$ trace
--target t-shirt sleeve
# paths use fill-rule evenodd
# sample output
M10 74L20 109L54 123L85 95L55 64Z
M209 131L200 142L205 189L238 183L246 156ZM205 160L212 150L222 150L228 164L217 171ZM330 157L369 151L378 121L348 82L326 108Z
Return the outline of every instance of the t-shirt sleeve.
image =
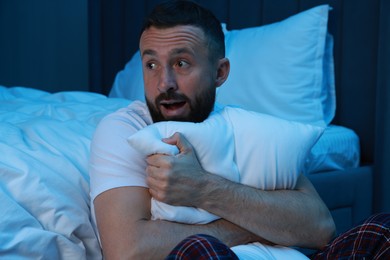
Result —
M146 163L144 157L128 144L127 139L132 134L145 127L147 124L143 116L127 107L107 116L100 122L95 132L91 143L89 167L90 179L90 192L92 202L99 194L110 189L127 186L136 186L147 187L145 180L145 175Z

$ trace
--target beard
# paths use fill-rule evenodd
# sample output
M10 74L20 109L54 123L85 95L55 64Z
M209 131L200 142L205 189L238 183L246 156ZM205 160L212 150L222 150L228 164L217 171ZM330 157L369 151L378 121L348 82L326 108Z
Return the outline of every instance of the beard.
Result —
M174 92L169 92L161 93L155 100L155 102L152 102L145 97L146 103L150 112L153 122L168 121L176 121L193 122L198 123L203 121L209 116L213 109L215 101L216 92L214 88L209 88L198 94L195 98L195 100L191 100L185 95ZM188 116L181 116L166 118L162 115L159 105L160 101L167 99L182 100L188 103L190 108L190 112Z

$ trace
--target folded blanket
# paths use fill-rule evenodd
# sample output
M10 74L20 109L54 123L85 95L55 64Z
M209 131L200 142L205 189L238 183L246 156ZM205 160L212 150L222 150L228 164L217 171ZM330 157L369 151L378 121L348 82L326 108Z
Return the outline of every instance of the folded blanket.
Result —
M285 189L293 189L300 174L307 154L323 132L323 128L316 126L280 119L272 116L230 107L214 111L203 123L179 122L172 121L155 123L139 131L128 138L128 143L145 156L157 153L174 155L179 152L177 147L164 143L161 139L172 135L176 132L180 132L191 143L202 166L208 172L219 175L227 179L264 190ZM220 218L204 210L192 207L172 206L152 199L151 213L153 218L192 224L198 224L207 223Z

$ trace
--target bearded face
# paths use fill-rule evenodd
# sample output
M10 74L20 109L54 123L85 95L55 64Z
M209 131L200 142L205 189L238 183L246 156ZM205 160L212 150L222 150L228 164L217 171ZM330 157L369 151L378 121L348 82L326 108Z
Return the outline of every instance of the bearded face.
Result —
M205 120L209 115L213 109L215 101L215 88L211 87L206 89L197 95L194 100L189 99L186 95L171 91L171 92L162 93L156 97L154 101L151 101L146 98L146 103L149 109L153 122L166 121L180 121L197 122L201 122ZM160 107L164 107L165 110L176 109L186 103L189 105L189 112L187 115L169 116L165 117L161 111Z

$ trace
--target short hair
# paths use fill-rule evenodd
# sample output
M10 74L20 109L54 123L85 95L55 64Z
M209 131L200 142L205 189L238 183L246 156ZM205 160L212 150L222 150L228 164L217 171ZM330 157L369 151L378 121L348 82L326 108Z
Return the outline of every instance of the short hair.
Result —
M220 21L216 18L212 12L205 8L189 0L174 0L165 2L156 6L146 19L142 28L141 33L151 27L161 28L159 29L169 28L180 25L191 25L199 28L203 31L206 38L206 43L209 50L209 58L212 60L216 60L225 57L225 50L224 35Z

